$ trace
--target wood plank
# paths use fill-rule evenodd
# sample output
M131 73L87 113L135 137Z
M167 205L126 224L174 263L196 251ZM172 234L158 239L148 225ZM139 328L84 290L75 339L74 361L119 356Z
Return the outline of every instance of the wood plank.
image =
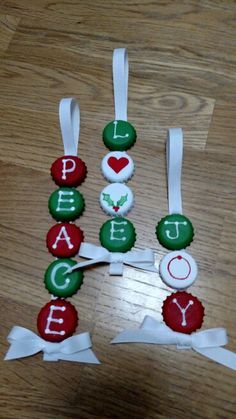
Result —
M1 39L0 48L0 54L2 55L8 48L11 41L14 36L15 32L20 21L20 18L15 16L0 13L0 35Z

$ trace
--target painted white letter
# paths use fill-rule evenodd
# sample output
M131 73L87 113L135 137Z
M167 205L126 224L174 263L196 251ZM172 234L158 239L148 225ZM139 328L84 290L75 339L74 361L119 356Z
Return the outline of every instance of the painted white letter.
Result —
M70 203L72 204L76 201L72 198L68 198L70 199L63 198L64 195L64 197L69 196L73 196L74 192L72 191L67 191L59 190L58 193L59 195L58 200L58 204L56 210L57 212L62 210L65 211L74 211L75 209L75 207L74 206L68 207L61 207L60 204L66 203Z
M68 248L71 249L74 247L70 240L70 238L66 230L66 227L64 226L62 226L58 235L53 245L52 246L53 249L56 249L57 247L58 242L62 240L65 241L66 241Z
M127 132L125 135L121 135L117 134L117 129L118 121L115 121L113 122L114 126L114 130L113 139L124 138L130 137L129 136L129 135Z
M179 236L179 225L185 225L183 226L187 225L187 222L186 221L182 222L174 221L176 222L165 221L164 224L167 225L175 225L176 234L175 236L171 236L170 234L170 230L166 230L166 232L167 238L172 240L173 238L173 240L178 238Z
M126 237L125 236L121 237L116 237L114 234L118 232L120 233L124 233L124 228L116 229L115 228L116 225L120 226L121 225L127 225L127 222L125 221L121 222L117 222L113 220L111 222L110 236L110 240L112 241L117 240L125 241L126 239Z
M69 279L71 278L66 278L64 275L64 284L59 285L56 281L56 277L58 270L62 268L66 268L67 271L70 267L70 266L68 263L64 262L60 262L54 266L51 273L51 281L54 286L59 289L63 289L67 288L67 287L71 280Z
M61 306L57 306L51 305L50 308L49 317L48 315L45 331L46 334L54 334L65 335L65 331L63 330L59 332L58 331L50 330L50 325L52 322L56 323L63 324L63 318L59 318L59 319L52 317L54 311L56 311L56 310L64 312L66 309L66 307L65 306L59 307Z
M177 306L181 312L182 316L182 321L181 325L184 326L186 326L187 325L186 320L186 313L189 307L195 303L191 300L190 299L186 307L184 308L181 307L176 298L174 298L173 301L173 303L177 305Z
M62 171L62 179L65 180L66 178L66 173L70 173L74 171L76 167L76 164L74 160L72 159L62 159L63 168ZM67 168L67 163L70 162L72 163L72 166Z

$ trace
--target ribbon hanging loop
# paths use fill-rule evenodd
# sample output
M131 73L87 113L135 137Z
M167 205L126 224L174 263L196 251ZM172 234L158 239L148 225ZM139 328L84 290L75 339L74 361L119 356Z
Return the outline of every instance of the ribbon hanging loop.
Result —
M115 117L116 120L120 120L127 121L128 92L128 77L129 69L128 60L128 56L127 52L125 48L117 48L119 49L114 49L113 54L113 79L114 95Z
M172 128L168 130L166 146L167 173L168 185L168 200L169 214L182 214L182 207L181 184L182 161L183 155L183 132L181 128Z
M77 102L74 98L64 98L60 101L59 108L59 116L61 131L62 138L64 149L64 154L66 155L77 156L80 130L80 110L79 106Z

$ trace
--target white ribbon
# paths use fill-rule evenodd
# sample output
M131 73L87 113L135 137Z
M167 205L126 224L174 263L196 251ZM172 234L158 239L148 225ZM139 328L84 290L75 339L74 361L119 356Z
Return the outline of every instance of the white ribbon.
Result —
M117 335L111 342L112 344L127 343L147 343L169 345L167 344L177 345L177 349L192 349L202 355L229 368L236 370L236 354L222 347L228 343L226 328L216 328L193 333L191 335L175 332L162 322L159 322L150 316L146 316L143 321L139 329L133 330L126 330Z
M21 358L30 356L42 351L44 361L55 361L62 360L86 363L100 364L99 361L91 349L92 343L88 332L83 333L68 338L59 343L54 343L46 341L31 331L25 328L17 326L14 326L7 338L8 342L10 343L10 347L4 359L9 360Z
M183 147L183 132L181 128L172 128L168 130L168 135L166 145L167 172L168 184L168 198L169 214L182 214L182 208L181 185L181 173L182 169Z
M64 149L64 154L66 155L77 156L80 128L80 109L78 104L75 99L71 98L64 98L60 101L59 108L59 115L61 130L62 137Z
M127 113L128 91L128 74L129 70L128 61L128 56L125 48L117 48L119 49L114 49L113 54L113 80L114 94L115 116L115 120L120 120L127 121Z
M85 258L92 260L78 263L64 273L64 275L70 273L76 269L81 268L100 263L106 263L110 264L109 273L111 275L123 275L123 265L125 264L140 269L156 272L155 263L154 252L150 249L143 250L139 251L131 251L124 253L110 252L105 248L88 243L82 243L79 252L79 256Z

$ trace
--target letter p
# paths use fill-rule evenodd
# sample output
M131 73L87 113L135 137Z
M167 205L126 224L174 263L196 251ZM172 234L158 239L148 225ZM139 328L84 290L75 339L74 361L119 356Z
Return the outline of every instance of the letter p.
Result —
M69 158L64 158L66 159L62 159L62 166L63 164L62 171L62 179L65 180L66 178L66 174L74 171L76 167L76 163L73 159Z

